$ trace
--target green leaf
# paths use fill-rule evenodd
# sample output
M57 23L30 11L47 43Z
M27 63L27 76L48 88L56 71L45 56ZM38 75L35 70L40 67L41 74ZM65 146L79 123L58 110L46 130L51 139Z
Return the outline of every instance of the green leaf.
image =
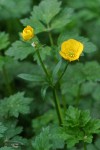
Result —
M66 122L67 122L66 126L71 126L72 127L79 126L79 120L81 111L76 108L75 108L71 106L69 106L69 107L66 114Z
M4 133L7 129L0 121L0 137L1 139L4 135L3 136Z
M34 10L35 14L39 20L43 21L46 25L48 25L55 15L58 14L59 10L60 12L60 8L61 2L59 2L56 0L49 0L51 1L47 0L43 0L39 5L38 7L34 7Z
M59 70L62 64L62 59L60 59L53 70L52 77L55 78L56 77Z
M61 46L61 43L65 41L70 39L74 39L80 41L82 43L83 43L84 46L83 53L88 53L95 52L97 48L96 47L93 43L89 41L90 40L84 37L79 36L75 31L75 33L71 32L70 33L68 32L64 32L63 34L62 32L58 39L58 45Z
M27 19L23 19L22 18L21 23L25 26L29 25L35 29L35 34L39 34L38 33L46 31L46 27L37 19L39 18L34 17L34 12L33 10L32 15L29 19L25 18Z
M87 135L85 136L84 137L84 142L88 143L92 143L93 137L92 135Z
M20 74L17 76L25 80L35 82L44 82L45 80L42 76L37 74L37 75L32 74L34 75L28 74Z
M86 132L90 134L99 133L100 133L100 119L93 119L95 120L90 120L90 123L89 121L85 128Z
M45 111L47 112L43 114L44 115L39 116L36 118L32 120L32 126L36 134L37 133L41 131L41 128L45 127L51 122L56 122L57 120L57 116L55 111L53 110L47 110L49 111Z
M46 94L47 90L49 86L50 85L44 85L41 89L41 95L44 101Z
M59 2L56 0L50 0L52 1L47 0L43 0L39 5L40 6L35 6L33 7L33 11L31 13L31 17L28 19L24 19L20 21L22 22L24 26L30 25L31 26L35 29L35 34L42 32L47 31L47 27L46 27L54 17L55 16L59 13L60 9L61 2Z
M32 142L32 145L35 150L51 150L49 149L53 146L52 145L50 142L50 138L51 136L49 127L45 128L44 128L40 134L41 135L39 135L34 139L36 140Z
M17 41L13 43L12 46L13 47L11 47L7 50L5 54L9 56L14 57L14 59L16 59L17 61L17 59L21 60L25 59L28 55L33 54L35 52L34 49L31 44L27 42Z
M100 85L97 85L95 89L94 90L93 94L92 94L94 99L99 102L100 98Z
M24 114L28 114L30 111L29 104L30 104L32 100L33 99L24 97L24 92L19 92L15 94L10 96L11 97L5 98L3 99L5 100L0 101L0 116L4 117L8 117L12 116L17 117L19 116L19 113Z
M16 143L20 146L26 145L28 141L28 140L24 138L21 136L18 135L14 137L10 140L11 143L15 143L16 145Z
M0 32L0 50L7 48L7 47L9 44L9 38L8 34L4 32Z
M90 62L87 62L83 68L83 72L84 76L86 79L86 80L93 81L100 81L100 66L98 62L94 61Z
M76 108L75 108L71 106L67 109L66 116L66 118L64 123L64 127L63 125L62 130L65 134L65 138L67 142L68 147L73 147L75 144L80 142L81 141L88 143L92 143L93 135L94 134L99 134L100 132L100 119L92 119L90 116L90 115L89 111L78 110L80 109Z
M54 29L61 28L68 24L71 20L71 18L73 13L73 9L71 8L67 8L63 9L52 21L51 24L51 28Z
M96 147L99 149L100 147L100 136L95 142Z
M91 119L90 114L90 112L86 110L87 111L81 111L80 118L81 118L80 121L80 126L82 126L82 127L86 125L90 120Z
M1 147L0 150L16 150L14 148L5 146L3 147Z
M17 121L7 121L6 120L5 125L7 129L5 132L4 138L8 137L6 138L9 140L10 140L15 137L16 137L16 135L20 134L22 131L23 130L22 127L17 126Z
M0 3L0 20L2 20L12 18L18 18L25 14L29 12L31 8L31 0L27 0L23 1L25 0L20 1L16 0L12 1L14 0L10 0L8 4L6 0L1 0ZM16 7L17 5L17 9L11 9L15 7Z

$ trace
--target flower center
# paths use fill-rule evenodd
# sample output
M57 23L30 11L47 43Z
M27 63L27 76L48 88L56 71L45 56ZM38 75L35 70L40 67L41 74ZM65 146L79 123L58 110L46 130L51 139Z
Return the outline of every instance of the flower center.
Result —
M72 58L75 57L75 53L73 51L69 51L68 54L68 56Z

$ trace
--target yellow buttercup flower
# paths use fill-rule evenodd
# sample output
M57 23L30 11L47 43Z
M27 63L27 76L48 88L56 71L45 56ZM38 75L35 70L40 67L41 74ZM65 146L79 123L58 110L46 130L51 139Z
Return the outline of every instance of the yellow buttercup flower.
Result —
M65 59L69 61L73 61L78 60L83 50L83 46L84 47L82 43L78 41L73 39L68 39L70 40L65 41L62 43L60 52L59 52L61 56Z
M34 36L34 30L31 26L27 26L27 28L26 26L21 34L22 38L26 41L32 39Z

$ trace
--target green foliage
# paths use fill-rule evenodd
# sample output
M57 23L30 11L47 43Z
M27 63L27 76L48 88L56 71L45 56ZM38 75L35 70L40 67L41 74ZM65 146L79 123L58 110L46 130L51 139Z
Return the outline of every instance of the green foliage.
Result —
M61 129L57 126L53 126L49 127L43 128L39 135L36 137L34 141L32 141L33 148L35 148L37 150L51 150L61 148L65 147L64 146L64 136L61 132Z
M35 149L38 150L49 150L50 149L52 145L51 145L49 140L50 140L51 135L50 134L49 128L47 128L43 130L44 131L40 133L40 134L35 140L32 144ZM43 139L43 137L44 137L44 138Z
M54 29L61 28L68 24L71 20L71 18L73 14L73 9L71 8L67 8L63 9L60 13L59 15L58 13L58 17L57 15L51 23L51 29Z
M96 119L92 119L90 116L90 115L89 111L83 111L78 109L71 106L70 106L67 111L66 114L66 119L64 125L65 127L64 132L66 132L66 137L67 145L68 147L72 147L81 140L82 141L87 143L91 143L93 138L93 134L98 133L100 133L100 120Z
M100 45L99 39L100 33L99 26L100 28L100 0L87 0L81 1L65 0L61 1L57 0L20 0L22 1L14 0L0 0L0 23L1 27L0 38L0 108L0 149L5 150L62 150L66 149L71 150L85 150L84 143L88 150L95 150L100 149L100 121L99 117L100 111L100 57L99 53ZM69 39L75 39L81 42L84 46L83 52L79 60L72 62L68 62L62 58L59 53L61 49L61 43ZM18 32L23 32L23 28L19 21L25 26L31 25L34 29L35 35L30 41L23 41L21 37L17 37L22 35ZM68 64L66 72L64 72L66 64ZM41 57L39 59L38 51ZM29 31L25 33L30 33Z
M5 49L9 44L9 39L8 34L4 32L0 32L0 50Z
M84 93L84 96L86 92L87 93L89 94L89 90L91 90L93 89L93 84L89 84L90 82L90 81L94 83L95 86L95 81L99 81L100 77L100 68L98 63L94 61L90 62L88 62L83 65L82 63L78 63L70 66L69 64L68 68L68 70L67 68L68 73L66 72L64 77L61 83L61 90L63 95L66 94L68 98L68 96L71 96L69 95L73 96L73 101L76 102L75 100L76 100L78 95L81 95L81 93ZM97 92L96 95L98 96ZM92 91L90 91L91 94ZM73 75L74 73L74 77ZM94 91L93 92L94 94Z
M0 122L0 138L3 137L4 132L6 131L6 127Z
M8 4L6 0L1 0L0 3L0 9L1 15L0 20L5 19L13 18L17 18L23 15L24 13L25 15L28 11L29 13L31 1L29 0L23 1L25 0L18 1L16 0L12 1L14 0L9 0L9 2ZM17 6L18 9L13 9Z
M51 110L48 111L42 115L38 117L37 118L32 120L32 125L34 132L36 132L37 133L41 131L41 128L47 127L45 126L47 125L52 121L53 122L57 122L57 116L55 111Z
M25 59L28 55L34 53L34 49L30 43L19 41L17 41L13 43L12 46L13 47L11 47L6 51L6 55L13 57L15 58L13 59L17 59L21 60Z
M5 147L1 147L0 150L14 150L14 149L10 147L4 146Z
M35 27L35 32L36 34L42 32L49 31L55 29L60 28L64 26L70 22L71 20L72 13L72 9L71 8L67 8L61 11L61 2L59 2L56 0L50 0L52 1L47 0L43 0L39 5L40 6L35 6L33 7L33 11L31 12L31 16L28 20L27 18L21 21L25 27L28 24L32 26L34 29Z
M17 76L25 80L35 82L44 82L45 81L44 78L39 75L35 75L27 74L21 74Z
M1 117L5 117L9 116L7 117L11 116L18 117L19 115L19 113L24 114L26 114L30 112L29 105L31 103L32 99L30 98L28 98L24 97L24 92L19 92L15 94L10 96L10 97L4 99L0 101L0 113L1 111L0 115Z

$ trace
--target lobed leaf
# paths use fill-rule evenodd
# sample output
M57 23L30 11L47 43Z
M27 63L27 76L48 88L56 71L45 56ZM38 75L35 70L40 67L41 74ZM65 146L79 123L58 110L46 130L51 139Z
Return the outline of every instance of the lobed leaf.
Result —
M21 60L25 59L27 56L34 53L34 49L31 45L30 43L19 41L17 41L13 43L12 46L13 47L11 47L7 50L5 54L9 56L14 57L14 59L19 60L17 59Z
M9 38L8 34L4 32L0 32L0 50L2 50L6 48L7 48L7 47L9 44Z
M17 117L19 116L19 113L24 114L28 114L30 112L29 105L31 103L32 99L30 98L28 98L24 97L24 92L19 92L15 94L10 96L11 97L5 98L3 99L5 100L0 101L0 116L3 117L8 117L12 116Z

